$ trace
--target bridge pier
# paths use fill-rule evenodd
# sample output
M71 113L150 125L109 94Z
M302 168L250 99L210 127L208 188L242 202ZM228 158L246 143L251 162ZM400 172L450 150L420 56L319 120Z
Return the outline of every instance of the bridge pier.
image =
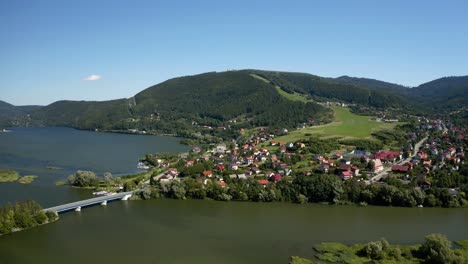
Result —
M125 195L121 200L125 200L124 201L129 199L131 196L131 194L127 194L129 195Z
M107 205L107 200L105 200L100 204L103 205Z
M80 212L81 210L81 206L78 206L75 210L76 212Z

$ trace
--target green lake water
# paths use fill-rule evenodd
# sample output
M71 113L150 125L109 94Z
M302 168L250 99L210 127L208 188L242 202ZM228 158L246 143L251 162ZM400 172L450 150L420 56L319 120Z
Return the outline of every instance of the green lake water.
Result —
M307 205L280 203L220 202L212 201L159 199L147 201L115 201L107 205L85 208L80 212L71 212L63 214L58 222L0 237L0 264L45 263L201 263L288 263L289 256L296 255L311 257L313 244L329 241L348 243L364 242L384 237L392 243L420 243L425 235L436 232L445 233L451 240L468 239L468 209L371 207ZM123 173L134 170L137 158L147 152L170 151L183 151L187 149L174 138L103 134L65 129L45 128L41 129L18 129L33 138L29 142L41 155L21 153L32 149L24 140L5 142L0 136L0 166L17 169L21 172L30 171L41 177L31 185L0 184L0 202L34 198L48 205L58 204L62 200L74 200L89 196L89 191L79 191L64 187L53 187L53 182L78 168L84 168L102 172L109 170L115 173ZM48 164L65 168L59 171L42 170ZM53 138L68 137L59 144ZM75 153L68 157L69 149L74 147ZM41 147L41 139L48 144ZM5 150L4 146L10 146L9 150ZM53 153L61 149L62 153Z

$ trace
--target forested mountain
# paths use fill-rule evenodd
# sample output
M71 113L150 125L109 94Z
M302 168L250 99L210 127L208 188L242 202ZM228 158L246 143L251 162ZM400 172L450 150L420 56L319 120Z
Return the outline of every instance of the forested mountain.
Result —
M135 96L135 105L131 110L139 116L147 116L153 113L158 114L163 119L185 121L190 122L194 120L198 123L218 125L229 120L241 117L248 120L251 125L260 126L271 126L275 125L289 127L295 126L301 122L306 122L310 119L318 118L320 113L327 112L322 106L311 102L306 104L288 100L276 92L271 85L254 78L246 71L231 71L218 73L214 72L172 79L144 90Z
M120 100L104 101L100 102L94 101L59 101L31 112L31 117L42 125L57 126L64 126L88 129L101 128L105 129L118 128L125 119L132 117L128 111L128 99L118 99Z
M392 92L400 94L408 94L411 88L400 85L392 83L366 78L361 78L345 76L343 76L336 78L330 78L331 81L342 84L352 85L365 88L377 90L381 90L389 92Z
M148 88L131 98L100 102L80 101L59 101L31 112L31 117L38 125L59 126L66 126L87 129L124 130L131 129L140 129L156 131L163 133L184 133L200 126L225 126L229 125L258 126L294 127L298 124L314 120L321 120L329 117L329 110L313 102L306 103L291 101L280 95L272 85L259 80L251 76L248 72L240 71L232 71L218 73L214 72L171 79L162 83Z
M15 106L10 104L3 101L0 101L0 126L10 126L12 125L12 121L17 120L17 119L22 117L28 113L37 109L41 107L39 106Z
M412 89L411 90L411 95L418 98L418 100L425 102L432 108L436 110L455 110L460 107L468 106L468 76L462 76L460 77L444 77L421 85Z
M320 100L327 99L334 99L344 101L350 103L354 103L381 108L390 107L397 107L399 108L408 106L407 99L402 95L377 89L371 89L365 86L358 86L354 84L346 84L340 83L329 78L325 78L305 73L282 72L260 71L253 71L257 74L269 80L273 83L279 86L286 92L295 92L309 95Z
M17 107L0 101L0 125L32 125L65 126L87 129L124 130L131 129L149 130L161 133L192 133L204 127L222 127L227 126L240 127L261 126L292 127L311 120L324 121L330 117L330 111L316 103L332 100L378 108L395 108L411 110L418 109L430 110L456 109L467 104L468 76L443 78L426 83L415 88L407 88L403 86L371 79L344 76L337 78L326 78L304 73L266 71L256 70L241 70L239 71L213 72L171 79L148 88L131 98L100 102L86 101L59 101L44 107L31 106ZM293 100L294 96L302 100ZM294 95L289 98L286 93Z

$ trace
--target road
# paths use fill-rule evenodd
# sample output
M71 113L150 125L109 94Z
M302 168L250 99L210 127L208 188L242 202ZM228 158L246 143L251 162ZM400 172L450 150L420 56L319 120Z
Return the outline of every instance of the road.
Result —
M414 150L414 154L412 156L391 165L402 165L410 161L418 152L423 143L428 139L427 136L426 137L422 139L422 140L415 144ZM371 178L371 182L376 182L383 178L386 175L391 171L391 167L392 166L388 167L378 174Z

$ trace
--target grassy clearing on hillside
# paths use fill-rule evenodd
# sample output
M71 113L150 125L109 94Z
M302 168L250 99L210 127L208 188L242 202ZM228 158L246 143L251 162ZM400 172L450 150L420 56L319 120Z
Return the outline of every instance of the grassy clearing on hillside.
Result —
M294 93L292 94L288 93L283 90L278 86L275 86L276 89L279 94L287 99L291 101L297 101L305 103L310 102L312 102L305 97L305 96L298 93ZM260 76L254 74L250 74L251 76L255 78L263 81L267 83L271 83L268 80Z
M372 121L370 116L362 116L351 113L348 108L340 107L332 107L334 114L334 122L329 124L292 131L287 135L276 138L275 141L282 141L286 142L293 141L311 137L305 134L317 135L321 137L330 137L353 138L360 139L371 138L371 134L376 131L387 129L393 129L396 125L401 124L401 122L393 123L389 123Z
M19 176L19 175L16 171L12 170L0 170L0 182L13 182L18 180Z

